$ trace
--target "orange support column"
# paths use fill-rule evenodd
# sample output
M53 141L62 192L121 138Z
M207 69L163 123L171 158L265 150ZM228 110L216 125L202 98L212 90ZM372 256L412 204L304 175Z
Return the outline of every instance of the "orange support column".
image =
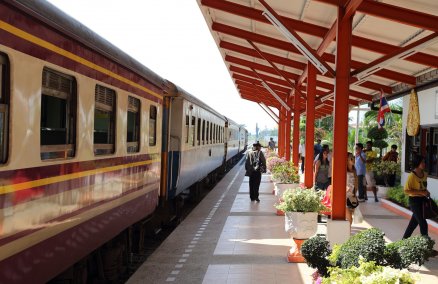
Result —
M283 111L283 107L280 107L279 119L278 130L278 146L277 144L278 150L278 154L281 158L282 157L284 156L283 151L283 130L284 122L283 124L284 118Z
M305 158L304 183L306 187L313 187L313 168L314 146L314 132L315 108L316 86L316 69L309 61L308 66L307 91L306 116L306 140Z
M333 192L332 209L332 220L345 220L346 200L346 185L347 149L349 101L349 84L350 72L351 50L352 16L348 19L343 19L344 13L344 8L340 7L338 10L337 42L336 69L336 76L334 102L334 137L332 163L334 165L332 173L332 188Z
M294 114L293 121L294 119L293 128L293 142L292 140L293 146L293 157L293 161L294 165L298 167L299 159L299 153L300 127L300 95L299 93L295 91L294 104Z
M285 124L285 156L287 161L290 161L291 155L291 150L290 146L291 142L290 135L291 137L291 117L292 111L288 111L287 112ZM289 107L291 107L291 110L292 110L291 104L292 98L289 96L286 101Z

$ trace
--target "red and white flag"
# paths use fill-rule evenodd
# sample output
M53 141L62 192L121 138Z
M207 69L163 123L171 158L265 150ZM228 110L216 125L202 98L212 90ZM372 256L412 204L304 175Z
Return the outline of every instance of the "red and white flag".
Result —
M383 128L383 127L385 124L385 113L390 112L391 112L389 105L385 97L384 96L383 91L381 91L380 100L380 107L378 113L377 119L378 125L379 128Z

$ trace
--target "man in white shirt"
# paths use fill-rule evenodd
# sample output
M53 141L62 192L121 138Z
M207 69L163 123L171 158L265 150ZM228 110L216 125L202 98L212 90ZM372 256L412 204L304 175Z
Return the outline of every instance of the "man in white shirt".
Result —
M301 143L299 146L299 154L301 161L301 169L302 173L304 173L304 169L305 155L305 144Z

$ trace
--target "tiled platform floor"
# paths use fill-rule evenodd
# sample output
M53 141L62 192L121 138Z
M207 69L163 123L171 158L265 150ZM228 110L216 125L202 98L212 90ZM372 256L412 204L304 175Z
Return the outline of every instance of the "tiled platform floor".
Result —
M239 163L209 194L199 205L163 243L157 250L138 270L129 280L128 283L258 283L311 283L311 274L315 271L304 264L292 264L286 262L286 254L292 242L284 231L284 217L276 216L274 205L277 199L272 193L273 185L269 180L269 176L263 176L260 191L260 203L251 202L248 193L248 179L244 175L243 164ZM384 231L389 242L400 239L408 222L405 218L396 216L373 201L361 204L361 209L364 216L364 222L352 225L352 234L369 227L378 227ZM438 283L438 258L434 258L419 269L422 278L421 283ZM318 232L325 233L325 225L319 225ZM438 235L430 236L438 242ZM418 230L413 234L419 234Z

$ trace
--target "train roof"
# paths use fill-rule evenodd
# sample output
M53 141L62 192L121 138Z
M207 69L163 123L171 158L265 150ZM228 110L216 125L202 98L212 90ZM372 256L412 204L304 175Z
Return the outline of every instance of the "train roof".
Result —
M227 120L227 118L196 97L192 95L188 92L184 90L184 89L169 81L167 81L169 85L173 86L174 90L171 95L174 97L181 97L203 108L204 109L209 111L225 121Z
M50 3L43 0L5 0L5 2L12 5L18 9L38 19L73 39L81 43L117 63L136 73L145 79L158 87L164 86L165 82L164 78L155 73L111 43L84 25Z

